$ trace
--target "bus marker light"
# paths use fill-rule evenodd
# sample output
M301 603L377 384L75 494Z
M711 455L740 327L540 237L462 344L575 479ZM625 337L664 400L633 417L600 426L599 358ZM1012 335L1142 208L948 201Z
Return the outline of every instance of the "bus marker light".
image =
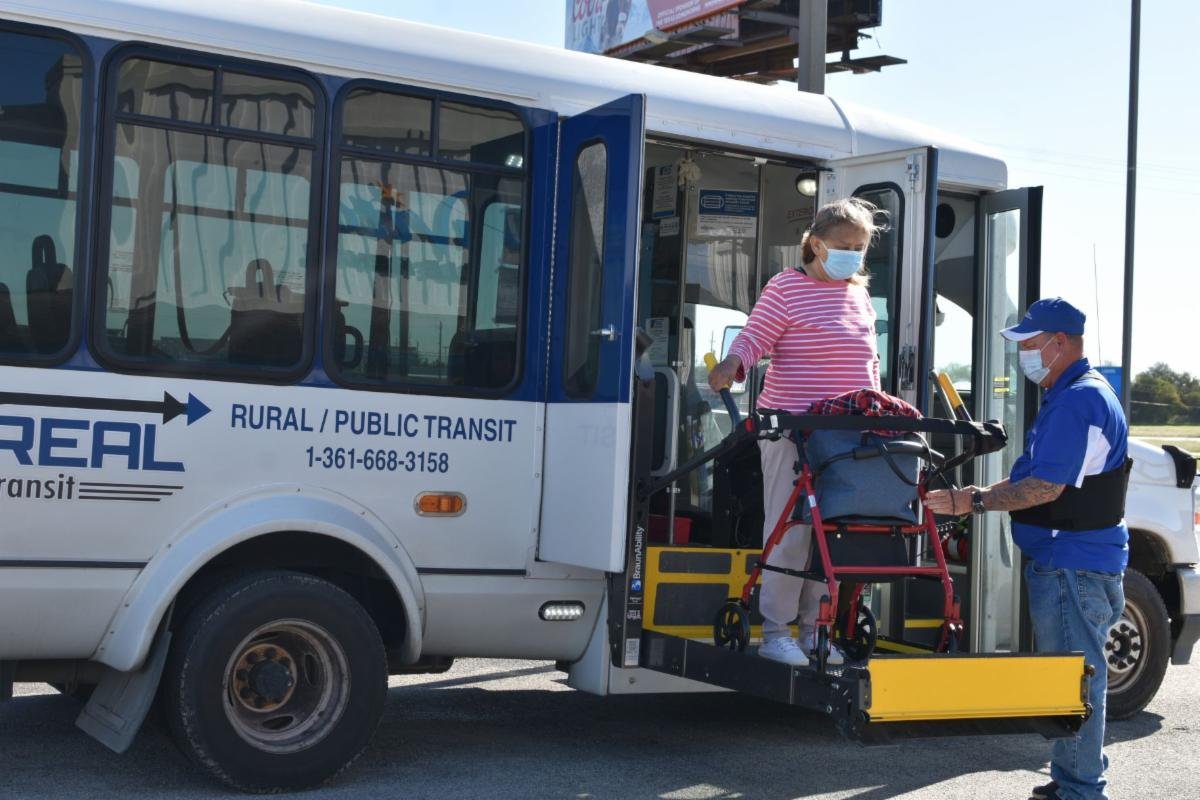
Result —
M572 621L580 619L584 613L585 607L582 602L574 601L553 601L543 604L539 611L539 617L546 621Z
M458 516L464 512L466 504L465 496L456 492L425 492L418 495L415 502L415 509L420 516Z

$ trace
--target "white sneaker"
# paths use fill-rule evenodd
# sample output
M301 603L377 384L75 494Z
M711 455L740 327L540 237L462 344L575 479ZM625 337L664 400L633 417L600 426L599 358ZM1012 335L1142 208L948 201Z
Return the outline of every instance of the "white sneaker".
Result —
M789 636L784 636L769 640L759 647L758 656L793 666L809 666L809 660L798 642Z

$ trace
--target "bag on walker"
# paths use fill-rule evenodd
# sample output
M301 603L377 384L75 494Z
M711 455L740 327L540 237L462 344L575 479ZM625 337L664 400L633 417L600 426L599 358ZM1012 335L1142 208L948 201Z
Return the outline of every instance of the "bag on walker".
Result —
M800 444L800 451L814 473L814 487L823 520L855 519L902 524L918 523L917 490L922 460L920 453L928 449L920 435L882 436L872 432L825 430L811 431ZM803 511L802 521L811 522L811 515L807 503L796 506Z

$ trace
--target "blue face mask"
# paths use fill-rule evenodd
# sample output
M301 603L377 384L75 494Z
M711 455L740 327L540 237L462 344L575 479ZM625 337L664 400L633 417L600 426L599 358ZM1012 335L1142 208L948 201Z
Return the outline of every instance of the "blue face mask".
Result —
M864 255L861 251L849 250L839 250L826 247L822 267L831 280L845 280L850 278L861 270Z

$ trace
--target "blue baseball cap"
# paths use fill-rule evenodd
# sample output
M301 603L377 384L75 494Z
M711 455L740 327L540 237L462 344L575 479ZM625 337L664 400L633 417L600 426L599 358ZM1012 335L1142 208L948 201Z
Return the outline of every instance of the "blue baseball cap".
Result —
M1060 297L1041 299L1030 305L1023 319L1016 325L1002 330L1000 334L1010 341L1023 341L1045 332L1056 333L1060 332L1069 335L1083 335L1086 317L1084 313Z

